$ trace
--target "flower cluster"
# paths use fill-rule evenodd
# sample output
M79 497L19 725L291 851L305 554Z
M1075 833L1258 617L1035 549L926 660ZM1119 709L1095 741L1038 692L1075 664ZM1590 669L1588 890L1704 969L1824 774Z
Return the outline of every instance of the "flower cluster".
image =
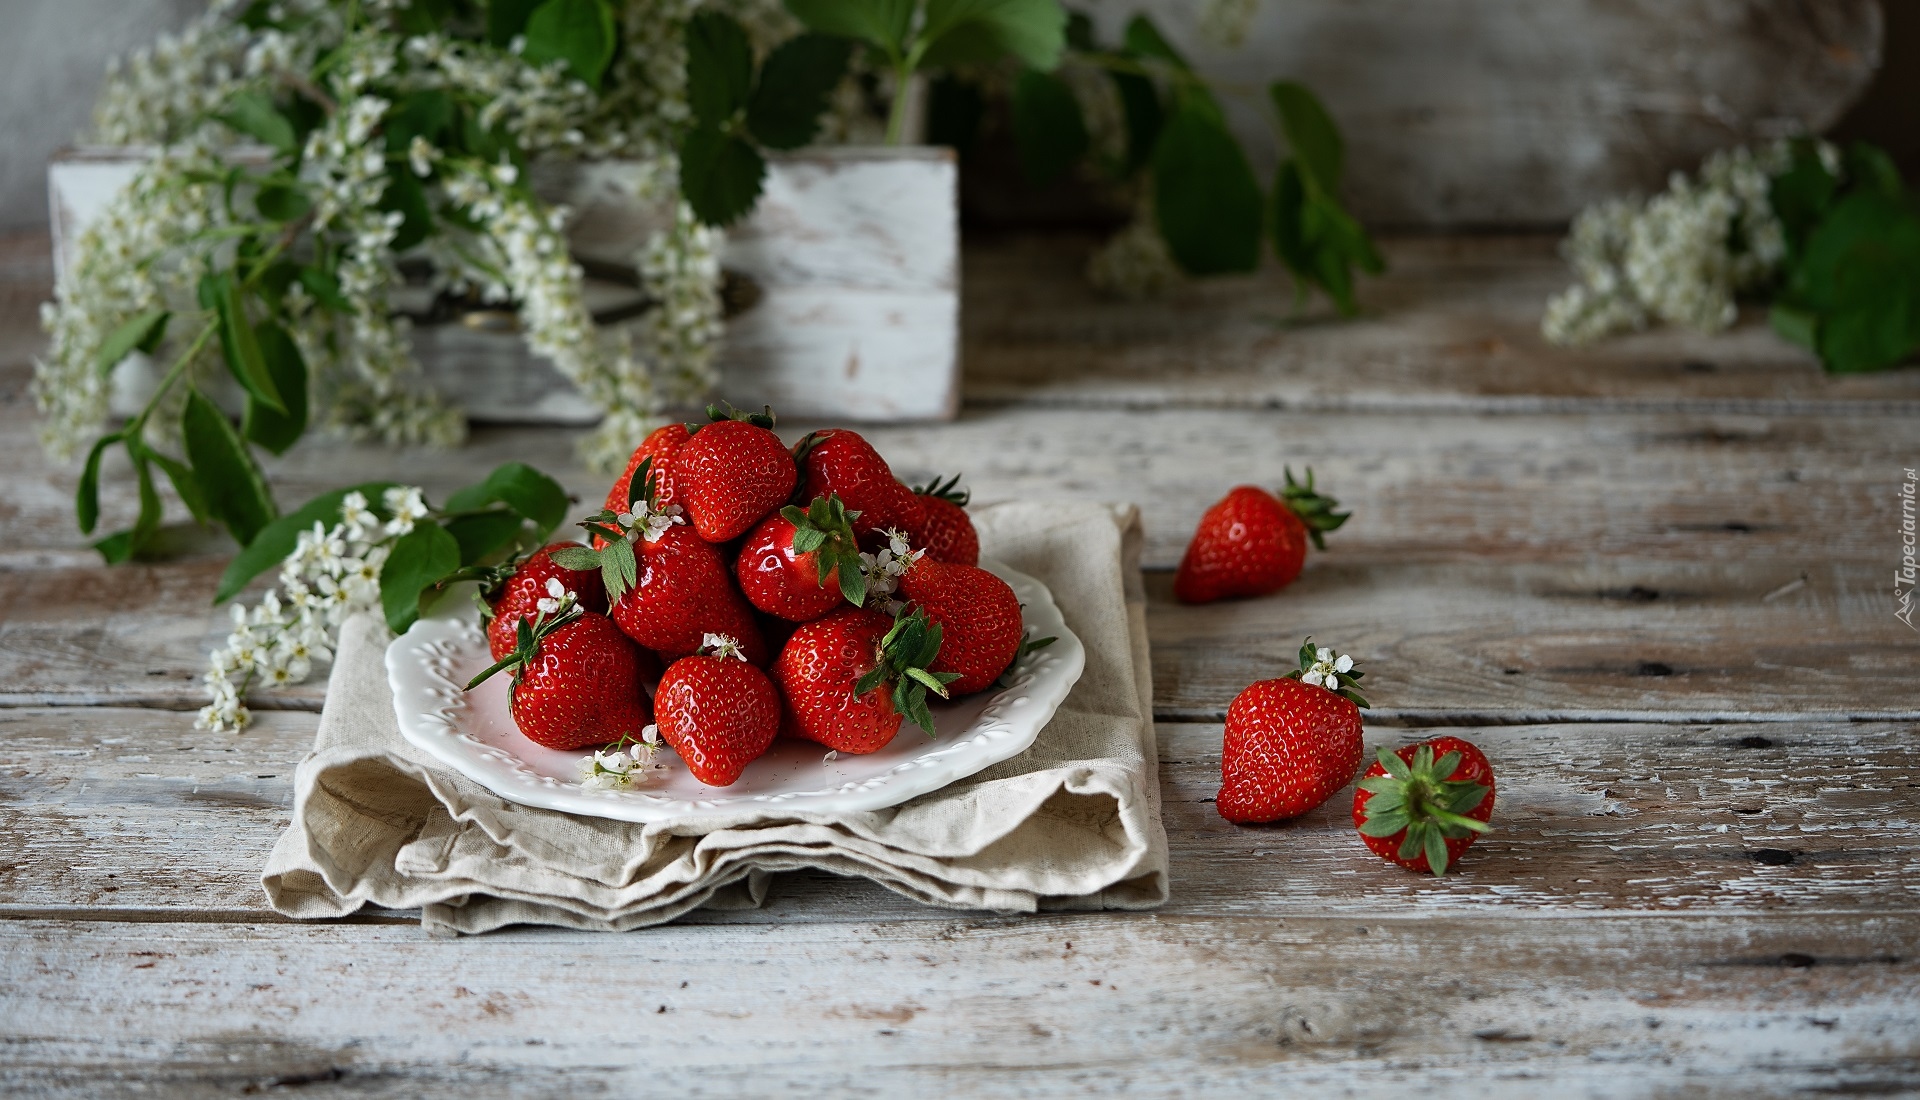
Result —
M615 790L628 790L637 782L644 782L665 772L665 764L654 762L654 756L663 744L656 724L644 727L637 739L623 738L609 748L598 749L580 760L581 786L586 789Z
M1093 253L1087 262L1086 277L1095 289L1112 296L1129 300L1140 300L1161 295L1186 278L1156 225L1150 194L1142 196L1133 221Z
M1759 150L1741 148L1713 153L1702 166L1697 179L1675 172L1666 191L1646 201L1613 200L1590 207L1577 217L1562 251L1580 282L1549 301L1542 324L1543 334L1555 344L1579 345L1619 332L1639 330L1657 322L1679 324L1710 332L1728 328L1738 316L1737 297L1764 284L1777 274L1785 252L1783 229L1768 200L1770 179L1786 166L1789 154L1785 141ZM1830 146L1821 146L1822 158L1836 157Z
M656 508L647 499L636 501L637 510L619 513L614 519L626 532L627 541L631 543L643 538L649 543L657 542L672 526L686 523L681 505L671 504Z
M195 727L219 731L243 729L252 720L243 698L257 685L280 687L304 683L317 663L330 662L340 626L352 613L380 608L380 574L394 541L430 515L420 488L394 486L383 493L384 519L359 492L348 493L341 502L339 522L329 526L320 521L299 535L294 549L281 566L278 591L271 590L252 608L237 604L232 608L233 628L224 645L212 653L205 679L211 701L198 715Z
M926 550L911 550L907 535L896 529L888 528L886 533L888 544L875 553L860 552L861 571L867 579L867 589L870 600L877 597L881 608L890 614L898 614L901 604L891 596L898 588L899 580L913 564L926 554Z

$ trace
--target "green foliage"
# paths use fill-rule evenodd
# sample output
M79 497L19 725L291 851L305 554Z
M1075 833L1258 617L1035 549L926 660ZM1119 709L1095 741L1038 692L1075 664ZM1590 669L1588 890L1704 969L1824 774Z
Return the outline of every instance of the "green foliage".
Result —
M222 603L236 595L256 576L281 562L294 549L300 532L311 530L316 522L328 527L337 522L342 501L349 493L358 492L371 501L376 509L385 490L394 486L394 482L376 481L347 487L323 493L309 501L296 511L280 517L261 529L231 562L223 574L216 591L215 603Z
M1086 155L1090 144L1090 137L1072 89L1059 77L1032 69L1022 72L1015 85L1012 100L1013 135L1023 170L1029 182L1037 186L1043 186L1059 178Z
M482 482L456 492L447 500L448 512L473 512L499 503L515 514L534 525L536 541L545 541L565 518L569 500L566 490L551 477L526 464L514 462L499 466Z
M1151 166L1158 227L1176 261L1190 274L1205 275L1255 270L1259 262L1262 198L1251 167L1218 109L1207 96L1191 93L1180 96L1155 146Z
M123 323L111 333L103 344L97 360L97 367L101 374L107 374L135 349L151 354L163 339L172 314L168 311L155 309L139 315Z
M293 125L266 96L256 92L242 92L232 97L225 112L220 115L221 120L234 130L254 138L282 153L292 153L297 147L297 138Z
M290 335L276 322L269 320L254 326L255 343L261 354L265 372L284 406L277 409L258 399L250 391L245 402L242 436L277 455L284 453L306 430L308 415L308 372L304 359Z
M182 435L186 454L212 517L225 526L238 543L247 544L278 515L277 510L261 471L225 414L196 390L189 390L182 420Z
M1907 188L1884 151L1862 144L1847 150L1838 174L1828 171L1810 142L1799 144L1789 168L1772 181L1769 199L1784 228L1787 250L1785 273L1770 314L1774 328L1785 338L1813 350L1830 373L1856 373L1891 368L1920 351L1920 195Z
M394 543L381 572L380 583L382 609L390 628L397 633L404 632L418 617L422 596L461 566L461 549L456 539L437 523L426 522L418 524Z
M617 39L613 11L607 0L545 0L527 18L524 32L526 41L523 56L532 63L539 64L555 60L564 61L573 74L590 86L598 87L614 55Z
M845 39L808 32L784 42L769 53L747 105L745 122L748 131L767 148L784 151L808 145L818 133L820 116L832 92L846 70L852 47Z

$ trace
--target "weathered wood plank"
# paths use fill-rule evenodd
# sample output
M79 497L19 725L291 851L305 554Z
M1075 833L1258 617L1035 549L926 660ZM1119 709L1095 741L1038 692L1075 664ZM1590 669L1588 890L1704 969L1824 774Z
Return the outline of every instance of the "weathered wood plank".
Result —
M1361 847L1347 818L1348 791L1301 820L1279 826L1242 829L1220 819L1212 803L1219 782L1220 726L1167 723L1160 728L1162 795L1173 857L1170 914L1294 916L1341 914L1409 917L1497 911L1512 916L1559 916L1598 911L1757 913L1788 909L1854 913L1920 909L1920 840L1911 827L1920 806L1920 758L1911 751L1914 724L1606 725L1511 726L1464 731L1492 757L1501 781L1496 832L1478 844L1460 873L1439 881L1412 876L1377 860ZM293 767L311 746L313 717L272 713L242 736L195 732L187 715L117 708L0 709L0 910L14 916L86 911L104 915L177 914L246 921L267 914L257 875L291 811ZM825 876L783 877L768 910L741 914L701 914L701 922L938 918L873 886ZM1392 746L1437 732L1375 727L1369 743Z
M1920 1088L1913 945L1920 923L1912 913L1841 922L1810 914L1703 920L1659 916L1549 921L1211 918L1102 915L846 925L823 937L820 927L668 928L614 938L530 932L448 943L404 928L0 923L0 1017L8 1020L0 1078L11 1091L85 1096L131 1089L167 1096L305 1085L358 1095L419 1095L479 1086L498 1096L673 1091L704 1095L1110 1092L1163 1097L1211 1093L1353 1095L1393 1085L1531 1098L1550 1086L1575 1095L1640 1096L1822 1091L1889 1094Z

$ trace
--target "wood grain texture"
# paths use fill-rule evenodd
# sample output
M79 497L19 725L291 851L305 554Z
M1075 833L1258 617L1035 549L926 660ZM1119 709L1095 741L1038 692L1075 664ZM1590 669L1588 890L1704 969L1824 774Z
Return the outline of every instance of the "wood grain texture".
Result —
M1518 0L1475 0L1437 5L1376 0L1272 0L1256 4L1247 40L1235 48L1212 42L1199 28L1210 6L1185 0L1095 0L1087 5L1110 43L1136 11L1147 10L1205 74L1225 88L1228 112L1262 179L1269 179L1277 140L1264 90L1276 78L1304 82L1322 98L1347 139L1346 189L1360 217L1389 223L1457 226L1562 221L1586 204L1621 193L1657 191L1673 169L1692 169L1706 153L1724 146L1825 130L1862 91L1880 63L1883 19L1878 5L1866 0L1806 4L1787 0L1582 0L1544 5Z
M1463 920L1201 918L1094 914L1033 919L849 923L826 935L820 927L670 928L616 938L528 932L446 943L395 927L142 925L29 921L0 923L0 957L37 960L0 989L9 1034L0 1079L12 1090L88 1096L138 1087L147 1096L278 1090L394 1096L476 1089L492 1095L610 1094L767 1095L1296 1094L1350 1096L1390 1086L1535 1098L1548 1078L1576 1096L1722 1095L1811 1091L1894 1095L1920 1086L1912 943L1920 925L1908 914L1834 922L1813 914L1724 919L1578 917L1523 926Z
M1488 752L1498 776L1496 827L1446 880L1417 877L1379 861L1361 847L1349 821L1350 790L1301 819L1278 826L1234 827L1216 814L1221 735L1219 724L1162 723L1159 732L1164 817L1172 845L1173 897L1163 914L1287 918L1340 914L1405 918L1481 913L1512 920L1605 912L1753 914L1786 911L1889 913L1920 911L1920 887L1910 870L1920 858L1920 762L1910 748L1920 725L1864 722L1725 725L1583 723L1430 730L1371 727L1369 745L1394 746L1446 731L1468 736ZM95 707L77 724L70 709L0 708L0 910L17 916L77 913L224 920L270 919L257 877L291 810L293 768L311 747L315 718L278 712L240 736L193 730L190 715ZM783 876L766 910L699 914L702 923L944 918L863 883L821 875Z

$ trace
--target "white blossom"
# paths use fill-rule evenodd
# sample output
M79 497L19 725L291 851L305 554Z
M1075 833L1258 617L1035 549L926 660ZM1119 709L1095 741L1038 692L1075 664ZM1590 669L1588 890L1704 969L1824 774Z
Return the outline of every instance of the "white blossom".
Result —
M1337 653L1329 647L1319 647L1314 651L1312 664L1300 674L1300 680L1305 684L1324 687L1330 691L1339 691L1341 687L1341 677L1354 669L1354 662L1351 656Z
M711 656L719 658L736 657L744 663L747 659L741 649L741 643L731 636L717 633L705 633L703 637L702 648L709 651Z

